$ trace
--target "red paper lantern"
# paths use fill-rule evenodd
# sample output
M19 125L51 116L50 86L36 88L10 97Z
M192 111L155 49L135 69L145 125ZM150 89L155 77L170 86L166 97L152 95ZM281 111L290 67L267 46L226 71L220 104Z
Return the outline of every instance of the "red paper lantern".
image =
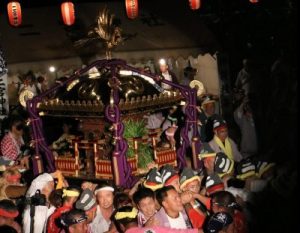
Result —
M135 19L138 15L138 0L125 0L126 10L126 11L128 18L133 19Z
M249 2L254 4L259 2L259 0L249 0Z
M196 10L200 8L201 4L201 0L189 0L190 7L192 10Z
M65 25L70 26L74 24L75 20L75 15L74 4L71 2L63 2L61 5L61 12L63 21Z
M22 21L22 13L21 6L19 2L9 2L7 5L7 10L8 14L9 22L12 26L16 27L20 25Z

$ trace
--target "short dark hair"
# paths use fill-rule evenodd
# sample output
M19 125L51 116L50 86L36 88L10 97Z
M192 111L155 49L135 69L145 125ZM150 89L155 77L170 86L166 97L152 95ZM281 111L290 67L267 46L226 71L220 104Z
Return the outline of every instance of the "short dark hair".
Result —
M133 200L136 205L139 205L140 201L143 199L148 197L151 198L155 199L155 192L149 188L143 187L139 188L133 195Z
M75 221L78 216L86 218L86 215L84 210L75 209L71 209L71 210L62 214L60 218L58 218L56 222L60 228L61 227L64 227L62 228L68 229L68 227L74 224L76 224ZM60 224L57 223L59 223L60 221Z
M6 199L2 200L0 202L0 209L2 209L6 211L13 212L18 211L18 209L16 205L15 205L13 201Z
M37 80L39 83L44 81L45 79L45 77L41 76L39 76L38 75Z
M7 225L3 225L1 226L0 227L0 232L11 233L17 233L17 229L16 231L13 227Z
M123 192L119 192L114 195L113 204L114 208L117 209L121 206L129 205L132 204L130 197L125 193Z
M120 224L124 225L126 227L131 223L137 223L138 219L137 221L137 216L134 218L129 218L127 217L122 219L116 220L115 216L117 213L118 212L130 212L132 211L134 207L130 206L124 206L122 207L115 211L115 212L113 216L113 218L115 222L116 226L120 228Z
M49 195L49 202L54 206L57 208L61 207L63 203L62 196L62 189L56 189L52 191Z
M19 116L13 115L9 117L9 130L12 130L12 127L18 124L20 124L21 126L21 123L23 128L24 126L24 122L22 118Z
M162 205L162 204L165 199L165 197L166 199L168 195L167 192L171 190L175 190L176 192L176 189L172 186L166 186L162 188L157 190L156 193L156 199L160 205L161 207Z
M220 191L211 195L211 201L216 203L217 205L222 207L226 209L230 214L233 214L234 210L237 206L236 200L233 194L227 191Z

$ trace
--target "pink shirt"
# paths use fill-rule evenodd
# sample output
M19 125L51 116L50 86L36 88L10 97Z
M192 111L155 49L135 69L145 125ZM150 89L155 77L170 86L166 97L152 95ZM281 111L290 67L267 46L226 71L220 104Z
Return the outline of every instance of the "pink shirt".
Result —
M162 227L152 227L148 228L148 227L143 228L135 227L126 231L125 233L198 233L198 229L186 229L182 230L178 229L174 229Z

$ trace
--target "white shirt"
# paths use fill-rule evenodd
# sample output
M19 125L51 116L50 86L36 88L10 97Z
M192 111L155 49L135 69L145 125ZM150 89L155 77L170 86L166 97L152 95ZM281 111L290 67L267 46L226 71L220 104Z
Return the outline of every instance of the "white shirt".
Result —
M180 215L176 218L172 218L167 215L168 220L170 224L170 227L176 229L187 229L186 223L181 213L178 214Z
M96 216L93 221L89 224L89 232L92 233L102 233L108 231L111 223L111 221L107 222L104 218L101 212L99 205L97 207Z
M51 214L55 211L55 207L51 206L49 209L47 206L36 206L35 208L34 223L34 227L33 232L35 233L39 233L46 232L46 226L47 220ZM24 212L23 215L23 233L30 233L30 223L31 225L30 209L31 208L27 207Z
M164 72L166 73L162 73L162 77L163 76L165 80L172 81L172 76L168 73L170 72ZM172 87L170 85L163 83L161 83L161 87L166 90L170 90Z
M153 129L161 128L160 127L161 125L164 119L164 118L161 112L157 112L159 113L155 113L145 116L146 119L147 117L147 124L146 128Z

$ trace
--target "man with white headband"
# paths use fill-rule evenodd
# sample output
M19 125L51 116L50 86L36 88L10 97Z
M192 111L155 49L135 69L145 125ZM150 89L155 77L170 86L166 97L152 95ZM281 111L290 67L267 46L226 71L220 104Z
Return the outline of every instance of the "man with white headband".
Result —
M90 227L91 233L95 233L104 232L108 231L111 223L110 219L112 214L114 210L113 206L114 192L114 188L108 184L106 183L102 183L96 187L94 192L98 204L97 207L96 217L90 225Z

